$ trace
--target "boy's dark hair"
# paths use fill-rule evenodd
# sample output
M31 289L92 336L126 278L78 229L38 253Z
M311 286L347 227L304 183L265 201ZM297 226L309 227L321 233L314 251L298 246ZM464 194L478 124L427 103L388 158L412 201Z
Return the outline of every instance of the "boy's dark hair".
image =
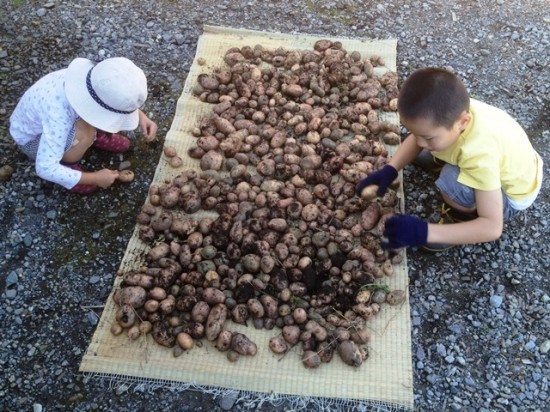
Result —
M450 129L457 120L462 112L469 110L469 95L462 81L454 74L446 70L438 68L424 68L415 71L406 79L401 88L398 99L398 111L400 116L405 119L412 120L422 118L431 120L435 126L441 126Z

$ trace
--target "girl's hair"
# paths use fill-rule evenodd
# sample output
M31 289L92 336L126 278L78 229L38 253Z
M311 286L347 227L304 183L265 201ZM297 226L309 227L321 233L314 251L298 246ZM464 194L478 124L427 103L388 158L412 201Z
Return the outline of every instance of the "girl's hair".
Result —
M446 70L438 68L423 68L412 73L403 84L398 99L398 108L399 114L403 119L413 120L421 118L429 120L436 126L441 126L450 129L462 113L469 110L469 95L463 83L457 76Z

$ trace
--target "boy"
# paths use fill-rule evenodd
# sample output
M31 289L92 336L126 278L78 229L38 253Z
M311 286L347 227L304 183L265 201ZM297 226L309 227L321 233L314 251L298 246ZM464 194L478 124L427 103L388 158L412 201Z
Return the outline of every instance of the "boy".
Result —
M106 188L112 185L118 176L118 171L106 169L93 172L83 172L78 164L88 149L93 146L99 149L114 152L126 151L130 144L128 138L115 133L121 130L134 130L139 124L147 141L154 140L158 126L140 110L147 97L147 81L143 71L125 57L107 59L97 64L87 59L79 58L72 61L68 68L51 73L43 77L27 90L19 102L10 118L10 133L21 150L36 162L37 176L61 185L75 193L86 194L93 192L99 187Z
M542 160L533 148L527 136L519 124L503 111L470 98L464 85L455 75L445 70L436 68L423 68L412 73L402 86L398 100L398 110L402 124L411 132L386 166L357 183L358 194L364 187L374 184L379 185L378 194L382 195L404 166L416 159L426 158L426 154L431 154L435 163L443 166L436 184L444 200L443 211L451 224L429 223L411 215L394 215L386 223L384 235L389 240L382 246L392 249L417 246L429 251L441 251L453 245L492 241L500 237L503 229L503 221L513 217L533 203L539 193L542 182Z

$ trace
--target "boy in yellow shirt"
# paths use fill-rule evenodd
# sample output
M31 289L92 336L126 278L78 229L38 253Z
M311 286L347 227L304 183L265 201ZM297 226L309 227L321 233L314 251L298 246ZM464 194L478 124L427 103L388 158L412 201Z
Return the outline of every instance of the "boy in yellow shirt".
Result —
M458 77L446 70L435 68L423 68L412 73L402 86L398 101L398 109L402 124L411 132L386 166L360 181L356 187L359 194L367 185L379 185L378 194L382 195L404 166L429 153L442 167L440 175L436 182L445 203L444 208L452 224L429 223L411 215L395 215L388 219L384 234L388 241L382 245L390 249L417 246L429 251L444 250L452 245L485 242L495 240L501 236L504 222L530 206L538 195L542 182L542 160L533 148L525 132L517 122L502 110L470 98L465 87Z

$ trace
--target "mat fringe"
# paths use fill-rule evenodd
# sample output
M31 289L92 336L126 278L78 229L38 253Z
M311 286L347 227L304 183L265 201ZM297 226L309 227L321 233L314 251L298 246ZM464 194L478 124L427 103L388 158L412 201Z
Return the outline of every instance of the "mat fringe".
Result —
M106 383L110 389L120 393L131 391L138 393L153 393L163 389L172 392L181 392L192 390L211 395L216 398L238 394L234 403L250 410L261 410L262 406L269 404L276 407L286 403L285 412L297 412L314 410L320 412L336 412L340 411L351 412L409 412L413 410L405 406L393 403L371 400L361 400L304 396L300 396L284 394L255 392L251 391L242 391L192 383L120 375L104 373L90 373L86 372L79 374L87 380L97 379Z

